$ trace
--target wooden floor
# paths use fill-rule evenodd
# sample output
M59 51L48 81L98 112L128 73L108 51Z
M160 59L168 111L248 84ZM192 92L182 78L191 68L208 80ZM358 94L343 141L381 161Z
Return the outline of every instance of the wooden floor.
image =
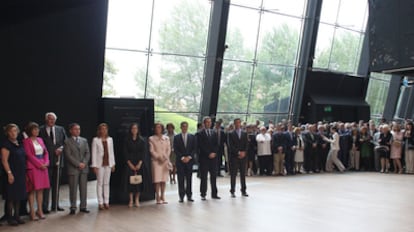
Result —
M55 232L64 231L316 231L320 232L325 231L335 232L344 231L379 231L414 231L414 175L381 174L377 173L349 173L342 174L306 174L289 177L248 177L247 184L249 198L241 197L239 191L236 198L229 198L229 177L219 178L218 183L221 200L213 200L209 198L205 201L201 201L199 195L199 181L195 176L193 191L195 202L178 203L177 185L167 185L167 205L157 205L153 202L143 202L140 208L129 208L123 205L113 205L110 210L98 212L95 191L95 182L89 182L89 195L88 206L92 213L86 214L68 215L67 185L62 188L62 205L67 209L63 212L49 214L46 220L35 222L28 222L24 225L18 227L0 226L0 231L51 231Z

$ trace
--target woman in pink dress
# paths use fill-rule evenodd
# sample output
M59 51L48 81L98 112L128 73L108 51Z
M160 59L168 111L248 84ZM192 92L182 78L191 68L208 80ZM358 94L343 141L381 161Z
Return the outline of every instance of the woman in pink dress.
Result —
M404 134L401 130L401 128L399 124L395 124L393 127L393 131L391 132L392 136L391 145L391 152L390 157L393 161L394 171L396 173L402 174L402 166L401 162L402 150L403 144Z
M149 138L149 143L151 156L152 170L153 182L155 187L156 195L156 204L168 204L165 200L165 189L166 183L169 173L170 168L172 167L170 161L169 157L171 152L171 148L169 138L162 134L163 129L163 125L160 123L155 123L154 128L154 135Z
M31 220L37 220L36 215L41 219L45 219L42 209L43 190L49 188L50 186L48 174L49 159L49 155L47 150L42 139L38 137L39 133L39 125L31 121L26 127L26 133L28 136L28 138L24 139L23 142L24 149L26 153L27 178L26 187L29 193L29 197L30 213ZM35 214L34 207L34 199L36 193L37 209Z

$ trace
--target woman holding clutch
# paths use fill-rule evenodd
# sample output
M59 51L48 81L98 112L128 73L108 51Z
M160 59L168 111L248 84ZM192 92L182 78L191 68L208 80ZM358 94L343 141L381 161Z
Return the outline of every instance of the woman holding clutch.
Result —
M137 123L132 123L129 129L129 133L124 142L124 154L127 160L128 172L129 173L128 177L135 175L142 175L143 164L143 160L145 156L147 148L145 139L139 134L139 127ZM129 202L128 206L131 207L134 205L134 198L135 200L135 206L139 208L139 198L142 191L142 183L129 183L128 187L129 197ZM130 181L128 178L128 182Z

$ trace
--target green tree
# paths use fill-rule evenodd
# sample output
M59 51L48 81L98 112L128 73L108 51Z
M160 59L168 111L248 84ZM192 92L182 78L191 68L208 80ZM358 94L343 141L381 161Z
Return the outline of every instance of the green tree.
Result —
M328 43L333 45L332 46L328 46L318 51L316 51L314 63L314 67L322 68L326 68L333 71L354 73L356 70L360 55L360 42L362 41L361 37L359 33L346 31L344 32L335 34L333 44L332 40Z
M116 96L116 91L113 85L113 82L118 71L113 63L109 60L105 59L104 69L103 84L103 90L102 95L103 97Z
M159 32L159 44L160 48L163 53L172 53L180 55L162 55L162 64L159 71L161 79L160 83L151 83L153 95L158 97L158 106L173 111L198 111L200 105L202 85L204 74L204 59L193 56L203 57L205 52L209 18L209 9L204 6L200 1L183 0L180 4L176 5L172 11L169 18L161 25Z

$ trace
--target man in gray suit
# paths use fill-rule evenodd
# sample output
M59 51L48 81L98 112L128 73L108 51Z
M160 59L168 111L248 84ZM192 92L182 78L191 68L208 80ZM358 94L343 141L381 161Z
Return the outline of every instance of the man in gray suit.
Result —
M45 124L40 127L39 135L43 140L48 151L49 155L50 164L48 169L49 175L50 185L52 194L52 198L51 211L64 211L59 205L59 195L60 181L62 172L61 171L63 167L63 148L64 142L67 137L66 133L64 128L55 124L57 119L56 114L52 112L48 112L45 116ZM49 213L49 207L50 199L49 195L50 189L45 189L43 192L43 213Z
M76 210L77 195L77 191L78 185L80 190L80 212L88 213L90 212L87 208L87 185L88 165L90 158L90 152L88 143L86 139L80 136L80 126L76 123L72 123L69 127L71 137L66 139L64 145L64 156L66 164L69 184L70 196L70 213L71 215L75 214Z

